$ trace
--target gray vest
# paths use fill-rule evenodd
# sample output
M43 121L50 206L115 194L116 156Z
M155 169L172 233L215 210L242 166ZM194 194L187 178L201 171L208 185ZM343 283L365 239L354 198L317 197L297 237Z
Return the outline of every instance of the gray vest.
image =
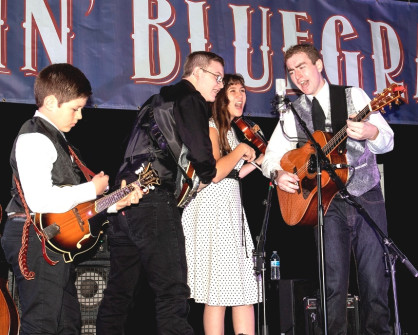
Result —
M349 169L349 176L346 185L348 192L354 196L359 196L370 190L380 182L380 173L377 164L375 155L368 148L366 144L366 140L359 141L348 138L346 144L347 153L346 153L347 163L355 169ZM293 102L293 106L304 122L305 122L308 129L313 133L313 126L311 114L311 103L306 95L301 95L298 99ZM350 115L357 112L354 107L351 97L351 88L346 88L347 109L348 115ZM306 143L306 136L302 129L295 119L298 137L301 143ZM328 119L326 121L326 127L330 127L332 121ZM341 129L337 129L332 131L334 134Z

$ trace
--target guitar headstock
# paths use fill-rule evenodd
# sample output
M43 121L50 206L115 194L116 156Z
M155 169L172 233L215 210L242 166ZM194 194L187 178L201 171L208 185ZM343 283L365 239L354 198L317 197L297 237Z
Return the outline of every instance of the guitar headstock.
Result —
M142 165L139 169L134 172L139 175L139 186L141 189L145 194L149 192L149 189L155 189L154 185L160 185L160 180L157 172L151 167L151 163L148 163L146 166Z
M383 90L383 92L376 96L370 103L373 111L375 111L379 110L383 113L385 113L384 108L386 106L391 104L392 103L396 103L394 104L399 105L400 103L399 99L401 98L401 94L406 90L403 86L393 83L392 85Z

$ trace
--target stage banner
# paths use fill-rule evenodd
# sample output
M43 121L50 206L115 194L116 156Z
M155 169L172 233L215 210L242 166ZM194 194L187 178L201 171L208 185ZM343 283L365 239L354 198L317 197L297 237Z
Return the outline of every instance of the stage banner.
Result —
M124 111L138 109L150 95L158 92L162 86L175 83L180 80L185 57L191 52L199 50L213 51L225 58L225 73L242 73L248 89L246 115L258 117L277 117L272 101L276 93L275 83L278 78L286 78L287 86L286 93L290 100L296 99L296 93L286 75L283 54L291 45L302 42L311 42L320 50L324 61L324 75L330 83L363 87L372 98L394 83L405 87L401 106L383 114L391 124L418 124L417 51L418 33L418 4L399 1L379 0L212 0L202 1L180 0L133 0L127 1L101 0L0 0L0 97L1 101L34 104L33 81L39 70L51 63L70 63L80 68L92 82L93 94L88 106Z

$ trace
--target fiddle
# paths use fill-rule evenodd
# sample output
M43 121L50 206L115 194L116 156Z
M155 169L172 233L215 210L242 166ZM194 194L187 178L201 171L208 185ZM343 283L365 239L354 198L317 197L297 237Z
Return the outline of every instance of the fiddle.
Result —
M259 126L252 121L247 118L242 117L234 118L234 122L243 133L246 139L256 146L260 152L264 154L267 146L267 141L264 136Z

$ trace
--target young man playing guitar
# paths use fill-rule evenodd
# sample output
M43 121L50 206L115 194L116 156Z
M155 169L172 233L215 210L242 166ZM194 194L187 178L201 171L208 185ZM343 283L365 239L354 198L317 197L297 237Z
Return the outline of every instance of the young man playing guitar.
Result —
M347 190L372 218L383 232L387 234L387 226L385 204L380 184L380 175L376 161L376 154L382 154L392 150L394 144L393 131L379 112L373 112L365 121L349 120L369 104L370 100L364 91L360 88L331 85L322 77L323 63L319 53L311 44L300 44L289 48L285 54L285 64L292 82L303 93L293 102L293 106L311 132L318 130L334 134L346 127L347 140L342 142L336 149L338 155L345 159L349 168L348 173ZM346 303L348 290L351 251L353 251L357 268L360 299L361 334L391 334L390 323L390 310L388 304L388 293L390 279L385 272L384 250L378 235L357 210L342 198L335 187L331 187L333 191L327 194L324 186L323 199L325 206L324 233L326 286L326 294L328 317L328 333L334 335L347 333ZM314 177L303 176L295 169L287 168L290 160L298 154L297 143L304 145L306 136L293 113L289 111L282 115L283 120L278 123L268 144L262 166L265 177L275 176L280 206L287 206L289 211L298 211L300 207L291 203L285 203L280 194L300 195L309 199L305 185L315 182L315 166L310 172ZM317 226L317 215L300 219L305 223ZM322 121L314 112L314 105L318 102L322 110ZM307 155L297 159L307 161L312 158L312 150ZM329 185L334 185L333 181L328 181ZM318 188L312 187L312 193Z
M116 179L125 179L129 181L135 177L133 172L143 163L152 162L160 177L161 184L137 205L117 215L108 232L110 248L110 276L98 313L96 323L98 335L121 334L124 327L137 290L145 277L155 296L156 334L165 334L191 335L194 331L187 321L190 290L187 284L187 268L184 236L178 204L175 194L179 160L183 152L194 168L202 186L210 183L216 174L216 162L213 156L208 124L209 115L208 102L213 102L223 85L224 61L221 57L211 52L199 51L189 54L185 61L182 80L175 84L161 88L160 93L152 96L141 108L134 124L124 157ZM147 320L141 320L140 325Z
M85 202L90 201L103 194L108 186L108 177L103 171L93 176L83 176L82 170L76 163L79 159L73 155L64 134L70 131L82 117L82 110L92 92L89 81L79 69L65 62L47 66L40 72L35 80L34 88L35 98L38 109L33 117L23 124L12 148L10 159L13 175L11 192L13 196L6 209L8 216L1 241L7 262L11 265L16 278L21 312L20 335L47 334L74 335L81 333L81 316L75 283L75 267L73 262L65 262L61 254L45 248L48 239L53 237L54 233L49 232L50 236L34 224L35 213L64 213ZM132 203L138 203L143 193L136 185L133 190L108 209L114 212ZM79 220L78 228L87 231L89 227L87 221ZM59 231L60 221L55 226ZM81 247L84 241L80 240Z

